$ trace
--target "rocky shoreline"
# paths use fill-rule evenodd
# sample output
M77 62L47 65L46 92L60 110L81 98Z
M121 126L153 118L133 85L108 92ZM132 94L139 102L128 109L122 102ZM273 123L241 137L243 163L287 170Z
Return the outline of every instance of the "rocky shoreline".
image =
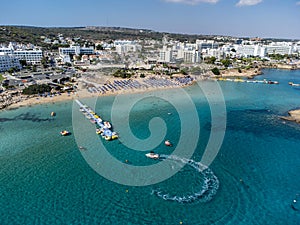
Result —
M297 110L291 110L288 112L289 116L281 116L280 118L284 120L298 122L296 123L300 123L300 109L295 109Z
M29 99L33 97L22 95L21 93L17 92L10 92L8 93L4 93L0 94L0 110L4 109L10 106Z
M245 77L249 79L253 79L254 77L262 74L262 72L260 68L252 68L248 69L231 69L223 70L219 71L222 73L219 75L214 77L228 77L226 78L235 77Z

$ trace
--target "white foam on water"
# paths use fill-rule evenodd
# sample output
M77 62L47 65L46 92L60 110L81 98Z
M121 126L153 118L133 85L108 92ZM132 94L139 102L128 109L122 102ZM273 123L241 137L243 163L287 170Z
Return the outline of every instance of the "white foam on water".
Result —
M217 192L217 191L219 187L219 181L210 168L200 163L190 159L181 158L177 156L171 155L172 156L166 155L160 155L160 159L165 160L171 160L177 163L183 163L195 169L203 178L203 182L198 190L191 194L184 195L180 196L176 195L172 195L164 191L160 190L152 190L151 194L155 195L164 200L169 201L173 201L181 203L191 203L197 201L202 202L206 202L210 201Z

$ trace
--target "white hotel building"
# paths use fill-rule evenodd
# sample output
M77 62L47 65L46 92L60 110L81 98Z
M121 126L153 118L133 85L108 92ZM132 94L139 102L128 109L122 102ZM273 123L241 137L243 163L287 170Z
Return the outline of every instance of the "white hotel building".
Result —
M274 44L264 46L266 47L266 53L269 54L274 54L287 55L291 55L293 52L293 46L289 44L285 43L277 43L279 44L274 43Z
M35 64L39 64L41 61L43 57L43 51L41 50L18 50L14 51L13 55L20 60L24 60L28 63Z
M114 45L118 54L125 54L131 52L135 52L140 51L142 50L142 46L138 44L134 41L124 40L116 40L115 42L114 40Z
M73 45L75 46L71 46L67 48L59 48L59 54L62 55L90 55L95 54L95 51L93 47L81 47L78 45Z
M28 63L33 64L39 64L43 58L43 54L42 50L38 49L29 49L31 50L24 49L24 46L14 46L11 42L8 47L0 47L0 71L5 71L13 67L20 69L21 69L20 60L25 60L27 64Z
M265 57L266 55L266 47L265 47L258 45L237 45L235 49L236 49L237 56L238 55L245 57L252 56Z
M167 48L167 46L163 46L163 49L159 51L159 62L166 63L171 63L169 62L173 61L173 56L172 52L173 52L171 48Z
M6 71L11 68L14 68L21 69L21 65L19 61L19 59L12 55L6 54L8 53L0 52L0 71Z

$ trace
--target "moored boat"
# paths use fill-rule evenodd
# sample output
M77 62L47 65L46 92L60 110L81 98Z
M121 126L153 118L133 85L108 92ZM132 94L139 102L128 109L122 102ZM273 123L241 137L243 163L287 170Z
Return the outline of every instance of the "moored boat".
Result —
M107 121L106 121L103 123L106 128L110 129L111 128L111 124Z

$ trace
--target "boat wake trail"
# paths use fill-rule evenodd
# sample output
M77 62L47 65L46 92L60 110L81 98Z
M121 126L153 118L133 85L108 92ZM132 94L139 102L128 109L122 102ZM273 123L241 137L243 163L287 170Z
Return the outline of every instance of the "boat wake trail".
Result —
M160 159L165 160L170 160L176 163L180 164L182 163L187 165L196 170L200 175L200 187L197 188L197 190L187 194L181 195L176 195L160 190L152 190L152 194L157 196L162 199L168 201L173 201L181 203L190 203L198 201L199 202L206 202L210 201L217 192L219 185L219 180L214 174L212 170L206 166L200 163L190 159L181 158L177 156L171 155L172 156L164 155L160 155Z

